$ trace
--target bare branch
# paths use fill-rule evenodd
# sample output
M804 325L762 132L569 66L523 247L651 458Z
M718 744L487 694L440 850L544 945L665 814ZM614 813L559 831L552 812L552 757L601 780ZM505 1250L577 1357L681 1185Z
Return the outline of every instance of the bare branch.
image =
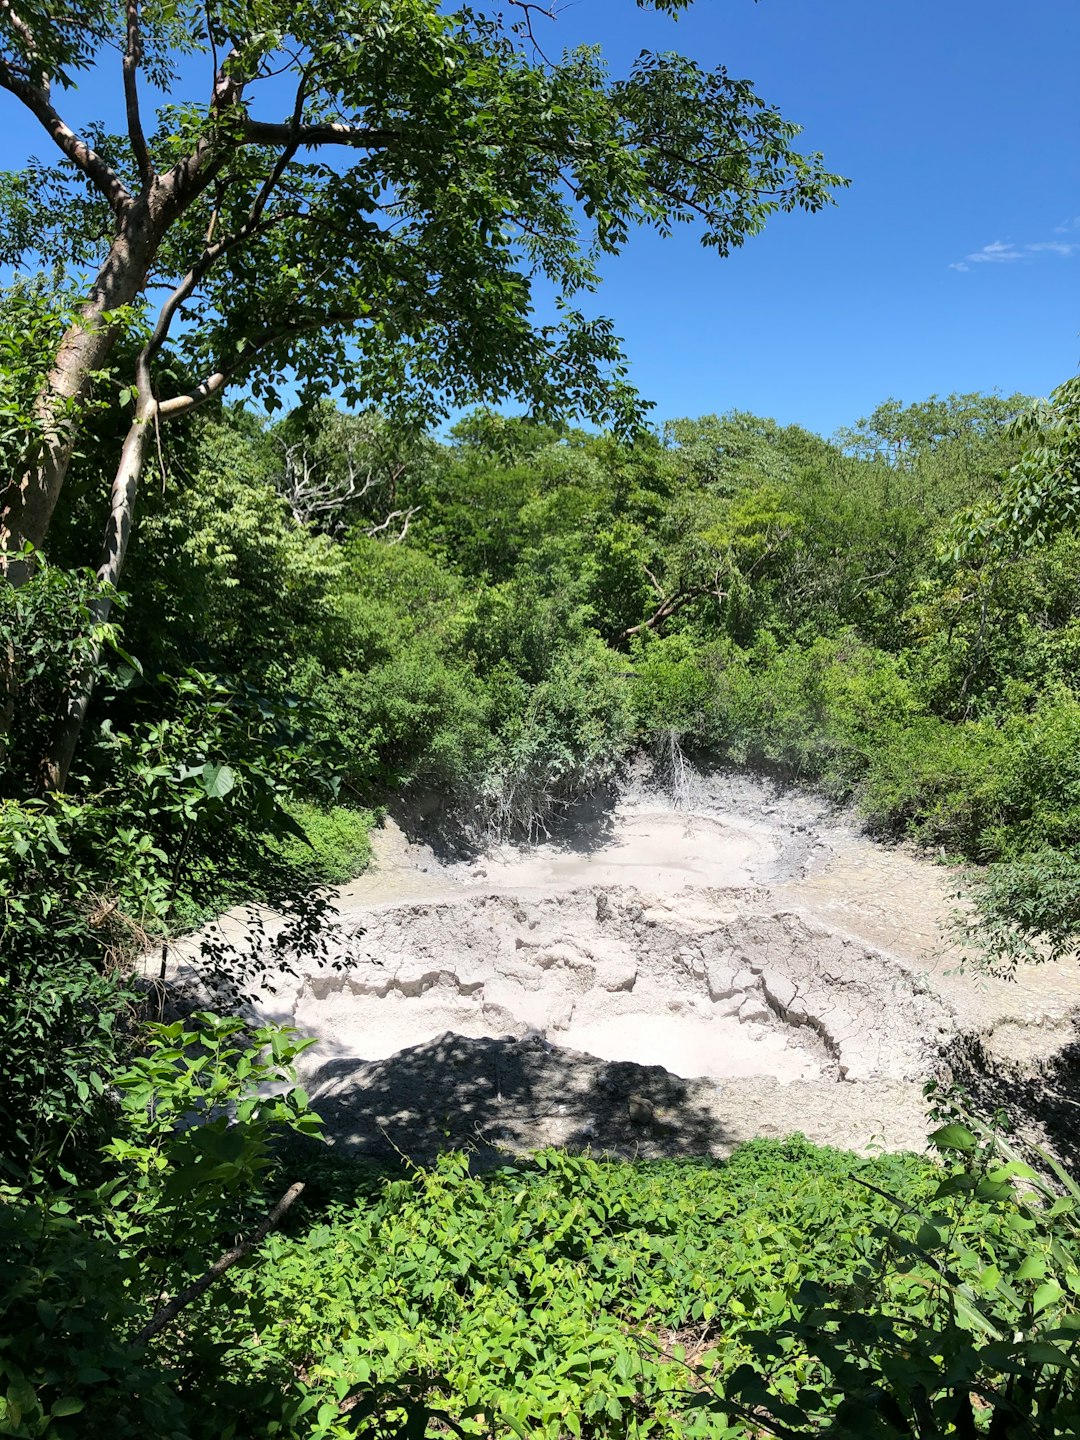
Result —
M128 133L140 179L145 187L154 181L155 173L147 145L141 119L138 94L137 72L142 59L142 39L139 24L139 0L126 0L126 42L122 65Z
M20 100L36 117L62 152L86 177L105 198L116 215L120 216L133 199L118 174L89 144L71 130L52 105L47 91L18 76L7 62L0 58L0 86Z
M665 599L653 614L644 621L621 632L618 638L622 641L628 640L635 635L658 628L692 600L706 594L716 595L718 599L723 598L717 588L707 583L686 589L669 598Z
M386 483L385 478L376 476L373 466L361 467L351 452L345 456L345 474L337 475L314 458L305 442L282 445L283 469L278 486L295 520L302 525L314 524L322 517L336 514L350 501L357 500Z
M514 28L523 28L535 51L548 66L552 63L537 40L533 25L533 16L534 12L553 22L556 18L556 11L541 4L533 3L529 0L507 0L512 7L522 10L524 17L521 27Z
M330 145L340 145L358 148L386 148L400 139L398 132L389 129L357 127L333 123L302 126L295 131L290 123L273 123L249 119L244 123L243 136L246 143L272 145L282 145L290 142L295 135L295 144L300 148Z
M400 544L406 537L411 520L421 507L414 506L404 510L396 510L392 512L380 523L371 525L365 532L366 538L373 538L377 535L384 533L397 521L403 522L399 531L388 543L393 545Z
M643 565L644 572L659 597L662 601L666 598L664 589L657 578L649 568Z
M216 91L217 81L220 71L217 46L211 14L209 0L204 0L203 11L211 57L212 73L214 80L212 88L212 96Z
M167 420L189 413L222 392L235 373L237 366L212 372L188 391L159 402L159 413L163 419ZM266 348L272 342L268 341L262 348Z
M255 1233L249 1238L225 1253L197 1280L187 1287L160 1309L135 1337L135 1343L144 1344L165 1328L193 1301L203 1293L230 1268L251 1253L278 1224L284 1215L304 1189L304 1182L297 1182L287 1190Z

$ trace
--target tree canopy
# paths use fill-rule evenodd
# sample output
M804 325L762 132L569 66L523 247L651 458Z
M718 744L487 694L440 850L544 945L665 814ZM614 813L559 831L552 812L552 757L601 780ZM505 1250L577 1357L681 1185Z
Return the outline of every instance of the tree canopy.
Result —
M306 393L339 388L343 396L429 417L449 405L517 396L533 410L628 424L641 416L610 321L583 313L580 298L597 287L599 258L620 251L633 227L697 223L705 243L726 254L780 209L820 209L840 181L793 146L799 129L722 67L709 72L679 55L642 53L627 76L614 80L593 46L546 59L535 35L538 7L511 3L448 11L431 0L348 0L340 5L253 0L236 3L104 3L6 7L0 17L0 85L47 131L59 153L4 179L0 257L12 264L28 256L99 268L62 344L39 406L40 442L5 496L4 545L42 544L71 453L72 405L84 398L128 311L165 297L130 381L119 391L158 422L186 413L232 384L244 384L272 407L286 375ZM126 134L77 134L63 117L63 96L88 69L116 65L124 83ZM533 306L540 281L552 295L555 319L539 320ZM676 12L687 0L660 0L648 8ZM145 80L162 98L151 112Z

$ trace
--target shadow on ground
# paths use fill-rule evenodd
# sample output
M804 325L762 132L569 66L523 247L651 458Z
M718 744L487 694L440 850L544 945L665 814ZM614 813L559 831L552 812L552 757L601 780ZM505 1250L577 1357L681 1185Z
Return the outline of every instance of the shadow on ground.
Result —
M488 852L498 838L485 827L477 816L463 821L459 807L455 807L448 798L435 792L392 797L388 806L390 813L410 844L427 847L440 863L477 859ZM528 849L532 841L539 840L567 851L585 854L604 848L611 841L618 795L613 787L602 787L593 793L556 808L543 832L528 838L523 835L509 836L505 843Z
M506 1156L551 1144L573 1151L591 1150L631 1158L728 1153L733 1141L712 1110L695 1098L695 1090L708 1082L683 1080L660 1067L605 1061L550 1045L540 1037L471 1039L448 1033L374 1063L345 1057L326 1062L309 1083L314 1107L324 1119L327 1134L344 1152L379 1162L403 1155L424 1164L448 1149L471 1149L478 1170L505 1162Z
M975 1112L989 1123L1000 1110L1017 1129L1019 1139L1050 1146L1064 1166L1073 1174L1080 1174L1080 1035L1033 1071L1030 1066L1010 1065L988 1055L978 1037L960 1036L945 1057L948 1074L968 1092Z

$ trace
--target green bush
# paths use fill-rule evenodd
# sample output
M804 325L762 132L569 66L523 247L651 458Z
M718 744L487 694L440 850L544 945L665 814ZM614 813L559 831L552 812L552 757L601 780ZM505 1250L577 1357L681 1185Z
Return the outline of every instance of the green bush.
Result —
M497 833L534 835L545 830L556 809L613 781L633 738L632 698L626 661L593 636L554 655L548 676L524 693L522 708L505 713L497 730L497 742L481 785L480 810L484 827Z
M638 641L630 651L634 675L632 691L636 726L642 739L650 744L669 733L701 744L712 737L717 684L709 668L710 654L684 633Z
M1024 962L1038 963L1049 959L1075 961L1080 958L1080 933L1077 928L1077 917L1080 913L1080 862L1075 851L1040 849L1016 859L993 864L969 876L967 895L973 909L957 913L954 924L961 940L988 960L994 967L1009 970Z
M850 795L865 776L884 732L901 727L918 713L918 704L898 660L868 645L851 631L835 637L819 638L809 644L780 647L770 635L762 636L752 651L731 650L718 670L715 738L733 759L780 772L788 777L814 780L839 797Z
M959 725L924 715L883 735L878 748L869 763L861 798L864 810L875 829L899 836L907 835L924 845L943 849L950 854L986 859L984 836L1001 810L1001 781L998 766L1000 743L992 726L974 722Z
M320 702L329 715L335 738L346 753L353 784L375 783L381 787L429 787L455 794L476 790L490 746L485 689L473 671L426 640L418 640L383 663L364 671L348 671L326 677L319 685Z
M229 1304L230 1405L270 1400L282 1360L315 1393L302 1424L290 1418L274 1429L268 1408L262 1411L265 1435L345 1436L349 1419L337 1407L352 1389L404 1386L418 1377L441 1377L444 1409L470 1434L616 1437L738 1434L737 1430L687 1411L690 1374L681 1361L707 1350L725 1370L746 1356L741 1334L760 1322L779 1323L801 1282L811 1278L843 1284L873 1256L872 1225L893 1218L896 1207L857 1182L862 1177L917 1203L934 1193L933 1168L909 1156L865 1162L795 1140L742 1146L728 1166L705 1162L613 1163L549 1152L483 1180L469 1176L464 1158L448 1156L432 1171L386 1185L377 1200L334 1205L326 1219L295 1238L273 1237L263 1266L237 1278ZM203 1418L208 1437L232 1417L225 1411Z
M93 1176L81 1179L61 1171L58 1183L42 1184L39 1174L0 1187L0 1433L23 1440L75 1440L106 1435L126 1440L158 1435L184 1440L200 1432L191 1402L192 1383L214 1369L213 1343L201 1350L198 1329L165 1313L166 1299L181 1297L242 1231L257 1225L277 1188L271 1141L286 1129L311 1136L319 1128L302 1091L291 1087L298 1046L289 1031L270 1027L246 1031L242 1021L197 1013L189 1021L140 1029L135 1056L90 1067L83 1078L98 1098L106 1097ZM215 1296L201 1305L203 1319L214 1314Z
M276 847L283 861L296 875L301 882L313 885L344 884L361 873L369 863L371 856L370 832L380 820L379 812L336 805L323 808L301 801L290 806L290 812L304 836L287 835L276 842Z
M937 1098L943 1123L933 1137L945 1165L908 1155L864 1160L794 1139L745 1144L726 1165L699 1161L620 1163L550 1151L481 1179L469 1175L465 1157L454 1156L351 1201L346 1174L322 1222L267 1242L263 1263L231 1280L229 1301L212 1318L226 1360L219 1390L204 1398L198 1435L247 1434L234 1417L257 1410L262 1435L324 1440L349 1435L405 1434L406 1402L435 1407L463 1435L561 1437L744 1437L748 1434L910 1440L911 1435L1072 1435L1079 1415L1080 1375L1073 1353L1080 1333L1080 1192L1060 1173L1048 1177L1022 1163L999 1137L969 1129L948 1096ZM1010 1424L985 1430L995 1414Z

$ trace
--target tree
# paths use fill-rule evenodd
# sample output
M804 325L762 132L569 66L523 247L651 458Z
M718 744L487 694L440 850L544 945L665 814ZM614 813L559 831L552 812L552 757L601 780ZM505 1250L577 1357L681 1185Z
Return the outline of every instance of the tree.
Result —
M515 1L449 13L434 0L346 0L332 11L312 0L123 0L29 0L0 10L0 86L40 123L61 154L57 165L35 163L4 181L0 259L63 258L98 267L35 402L32 438L2 498L0 560L16 585L29 574L28 548L44 545L76 444L82 406L120 335L164 292L121 396L133 411L116 470L100 575L108 590L122 570L143 466L164 425L242 383L272 408L283 376L292 375L305 396L340 387L346 400L432 416L452 404L517 395L538 413L582 412L601 422L631 423L641 415L609 320L585 318L575 299L598 284L598 260L621 250L632 226L699 222L704 242L724 255L780 210L819 210L840 180L792 147L797 128L722 68L708 73L682 56L643 53L626 79L612 81L594 47L545 60L531 31L538 7ZM55 96L119 50L128 133L80 135L64 120ZM77 683L46 768L49 786L62 788L90 693ZM195 53L210 57L206 93L187 92L179 61ZM560 319L543 325L533 315L533 288L540 278L554 289ZM143 117L142 75L167 98L152 120ZM636 0L644 7L675 13L691 0ZM187 377L179 386L165 377L168 351Z
M297 524L339 539L351 526L361 526L369 536L379 535L397 544L403 541L421 504L401 500L400 490L407 479L410 497L418 494L438 446L427 436L406 434L392 427L380 412L370 409L355 413L341 413L328 401L305 412L297 411L270 432L278 460L273 480Z
M1045 544L1080 520L1080 376L1070 378L1052 392L1048 400L1031 405L1012 430L1023 449L1019 459L1006 472L992 497L957 516L950 538L953 558L984 564L1001 560Z

